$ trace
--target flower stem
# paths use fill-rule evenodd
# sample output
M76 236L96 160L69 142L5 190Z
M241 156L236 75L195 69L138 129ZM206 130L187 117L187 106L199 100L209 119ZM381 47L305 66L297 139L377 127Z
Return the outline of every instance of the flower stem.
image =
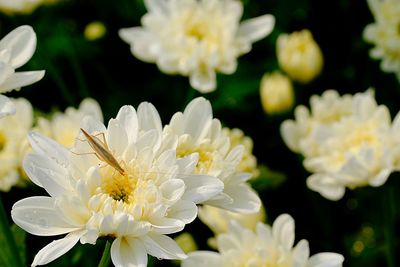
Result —
M111 242L108 240L107 240L103 253L102 257L98 266L99 267L108 267L110 263L111 258L110 255Z

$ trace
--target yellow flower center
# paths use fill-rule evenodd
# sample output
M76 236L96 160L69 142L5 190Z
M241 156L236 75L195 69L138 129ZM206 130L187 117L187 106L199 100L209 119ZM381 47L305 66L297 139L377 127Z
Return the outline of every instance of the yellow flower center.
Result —
M101 187L103 192L107 194L115 200L117 201L121 201L125 203L129 204L132 199L131 197L133 192L136 187L136 183L137 179L135 179L129 175L122 175L115 170L112 171L110 170L107 175L103 176L102 184Z
M0 132L0 151L1 151L3 150L5 146L7 141L6 137L4 133Z
M199 173L206 172L210 169L214 159L213 150L210 145L206 144L203 144L197 147L191 147L184 143L179 143L176 152L177 157L180 158L187 156L193 153L197 152L199 156L198 162L196 166L195 173Z

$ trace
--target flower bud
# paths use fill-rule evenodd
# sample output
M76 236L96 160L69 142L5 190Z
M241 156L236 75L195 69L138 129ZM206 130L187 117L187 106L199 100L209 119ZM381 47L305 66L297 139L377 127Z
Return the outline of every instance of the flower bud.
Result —
M320 48L313 38L313 37L310 31L305 29L301 31L290 34L281 34L277 40L277 55L280 68L286 72L291 79L302 83L307 83L314 79L321 72L323 65L323 56Z
M269 114L286 112L291 109L294 103L294 91L292 83L290 79L285 75L279 72L276 72L271 74L265 74L261 80L260 91L261 102L265 112Z

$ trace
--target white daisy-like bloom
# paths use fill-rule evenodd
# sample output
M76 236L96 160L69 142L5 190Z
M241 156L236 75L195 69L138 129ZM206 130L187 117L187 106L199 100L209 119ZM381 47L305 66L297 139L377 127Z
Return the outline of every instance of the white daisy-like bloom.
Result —
M177 156L184 159L197 154L199 159L194 171L195 174L203 174L216 177L224 183L224 191L202 204L210 205L235 212L251 213L256 212L260 209L261 202L257 194L246 182L253 175L249 173L238 171L239 165L243 156L244 149L243 145L231 146L230 137L223 131L220 120L213 118L212 108L210 102L204 98L198 97L191 101L186 107L183 113L179 111L173 115L169 124L164 127L164 137L176 150Z
M311 100L313 104L310 113L305 107L301 107L300 111L296 110L296 121L287 121L282 124L281 130L283 138L288 146L294 151L302 153L305 157L303 164L307 170L313 173L306 181L309 188L320 193L324 197L331 200L337 200L343 197L346 187L350 189L369 185L374 186L379 186L386 182L387 178L394 169L394 158L391 143L392 124L389 112L386 106L377 104L371 91L357 94L353 96L347 95L340 97L333 91L325 93L322 98L315 97Z
M243 10L243 4L237 0L146 0L145 3L148 13L143 16L141 22L143 27L137 27L121 29L119 34L122 39L131 45L131 52L140 60L151 63L156 63L160 70L169 74L178 74L189 77L191 86L202 93L210 92L216 90L216 73L233 74L236 70L238 57L250 51L252 43L265 38L272 30L275 22L273 15L265 15L240 22Z
M63 112L57 112L53 114L50 120L42 117L38 118L38 126L35 130L53 139L62 145L68 148L72 148L80 131L80 126L82 119L86 116L91 116L95 119L99 121L103 122L103 117L101 109L99 105L95 99L87 98L82 101L77 109L73 107L69 107Z
M99 237L108 237L114 239L111 246L111 259L115 266L147 266L147 254L162 259L183 259L187 257L168 234L179 232L197 216L197 205L222 191L223 184L216 178L203 175L191 175L198 160L196 156L178 160L174 149L163 149L161 120L154 106L148 103L142 103L137 111L131 106L122 107L115 119L110 120L107 128L100 122L88 116L83 120L82 127L87 135L81 134L74 147L70 150L50 139L37 133L31 132L29 137L34 153L27 156L24 161L24 168L32 182L46 190L50 196L38 196L26 198L14 204L11 214L15 223L29 233L36 235L48 236L68 234L64 237L54 241L40 250L33 260L32 266L47 264L70 250L77 242L94 244Z
M370 56L373 58L382 60L380 66L383 72L388 72L395 73L400 82L400 33L399 29L400 21L400 0L367 0L369 7L375 19L375 22L367 25L363 32L363 36L366 41L375 45L375 46L370 52Z
M2 163L0 165L0 191L4 191L6 192L10 190L12 186L19 184L23 175L22 168L22 161L26 151L26 137L32 126L33 120L33 113L31 104L25 98L21 98L17 99L9 99L17 109L15 116L9 116L2 118L0 125L0 159Z
M282 123L281 128L281 135L287 146L294 152L300 153L307 157L315 155L319 153L319 145L315 137L314 131L319 125L328 126L338 122L343 118L349 116L352 112L352 95L346 95L340 96L336 90L326 90L321 96L315 95L311 96L310 101L310 109L302 105L297 106L294 111L295 120L287 120ZM369 90L366 94L370 94Z
M18 90L23 86L29 85L38 81L44 77L44 71L33 71L15 72L15 69L25 64L32 56L36 48L36 35L31 26L25 25L17 28L12 31L0 40L0 94L2 94L14 90ZM0 118L15 113L15 107L9 99L3 95L0 95Z
M235 221L231 221L229 232L217 236L218 252L206 251L200 251L189 253L187 259L182 262L182 267L201 267L205 266L212 267L230 267L253 266L300 267L341 267L345 257L339 254L329 252L319 253L310 257L308 241L304 239L300 241L293 247L295 239L295 227L293 218L287 214L281 214L274 222L272 227L262 223L258 223L255 231L243 227Z

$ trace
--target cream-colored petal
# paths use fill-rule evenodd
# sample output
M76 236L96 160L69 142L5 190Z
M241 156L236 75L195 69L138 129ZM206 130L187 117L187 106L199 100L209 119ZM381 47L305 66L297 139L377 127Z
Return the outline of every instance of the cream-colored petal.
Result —
M51 196L55 197L70 193L73 189L70 182L67 170L55 162L51 160L45 156L36 154L28 154L25 158L23 164L24 169L32 181L39 186L43 187Z
M99 121L103 121L103 116L101 108L98 102L95 100L91 98L86 98L80 103L78 111L86 115L94 117L95 119Z
M130 266L141 267L147 267L147 253L143 244L143 242L135 238L125 237L117 237L113 242L111 248L111 257L113 264L117 267L126 267Z
M125 129L128 139L129 143L136 141L138 133L138 119L137 114L135 109L131 106L126 105L126 106L121 107L118 113L116 118L124 129Z
M178 179L171 179L161 184L160 188L160 192L161 192L163 197L166 202L172 205L173 204L177 201L180 200L185 191L185 184L182 180Z
M52 139L38 133L32 131L28 135L28 139L35 153L45 156L52 160L63 167L68 167L69 163L69 158L70 152L64 147Z
M269 35L272 31L274 27L275 23L275 17L272 15L265 15L254 18L252 18L242 22L239 27L238 32L238 37L247 40L252 43L260 40L264 38Z
M332 177L326 175L320 174L312 174L306 181L307 185L310 189L318 192L327 199L336 201L340 199L344 196L345 190L345 186L341 185L334 181Z
M5 96L0 94L0 118L2 118L6 116L12 115L16 113L16 109L15 105L10 99Z
M155 257L163 259L184 259L187 257L182 250L173 239L167 236L153 233L149 233L148 235L141 237L141 241L142 240L146 249L147 253Z
M203 97L199 97L192 100L186 107L184 111L184 116L183 133L189 134L193 139L195 143L196 143L203 139L206 135L212 122L212 110L211 103Z
M34 83L40 80L44 77L45 72L44 70L42 71L34 71L18 72L14 73L10 76L1 84L0 85L0 91L3 92L8 92L12 90L21 88L21 87L29 85Z
M320 253L316 254L311 257L310 258L308 262L308 267L341 267L344 260L344 258L341 254L325 252L326 253Z
M160 137L162 133L162 124L160 116L158 112L152 103L144 102L139 105L137 112L138 119L140 127L140 129L144 130L148 130L155 129L159 135Z
M210 68L207 68L203 70L197 70L193 73L191 74L189 78L190 84L193 88L197 90L201 93L209 93L215 90L217 86L216 81L216 74L214 70Z
M189 201L181 200L169 209L168 214L170 217L179 219L181 221L187 224L191 222L196 219L198 210L196 204L191 201Z
M224 191L229 197L233 199L233 203L227 203L218 207L234 212L247 213L254 213L259 211L261 207L261 201L256 191L252 189L249 185L245 184L240 184L232 185L230 184L225 186Z
M145 0L144 2L147 9L148 10L151 12L158 13L158 15L167 15L168 13L169 8L168 7L168 1L162 0Z
M294 266L306 266L307 260L308 262L309 254L310 254L308 241L303 239L304 240L300 240L298 244L294 247L293 252L293 256Z
M272 227L272 233L275 240L287 250L291 250L293 246L295 237L294 228L295 228L293 219L290 215L286 214L283 214L278 217L275 220Z
M53 199L49 197L31 197L23 199L15 203L12 208L11 213L12 218L15 223L26 231L34 235L49 236L58 235L68 233L79 229L78 226L69 224L60 216L59 211L56 210Z
M220 180L216 178L211 176L201 175L192 175L181 178L185 181L186 189L184 196L181 198L188 200L190 200L197 204L201 203L215 196L220 193L223 189L224 185Z
M36 48L36 35L34 31L31 26L27 25L23 25L15 29L6 35L0 42L0 50L6 49L11 51L11 57L10 62L13 67L17 68L25 64L32 56Z
M111 119L108 124L108 129L106 138L107 140L108 147L112 155L122 155L123 151L126 149L128 142L128 137L124 125L121 124L119 120L115 119ZM101 137L100 140L102 140Z
M36 255L32 264L32 267L39 265L44 265L58 258L66 253L78 242L80 238L86 231L75 231L77 232L72 232L63 238L54 241L49 244L40 250Z

